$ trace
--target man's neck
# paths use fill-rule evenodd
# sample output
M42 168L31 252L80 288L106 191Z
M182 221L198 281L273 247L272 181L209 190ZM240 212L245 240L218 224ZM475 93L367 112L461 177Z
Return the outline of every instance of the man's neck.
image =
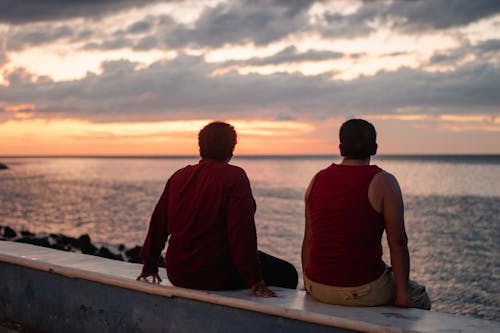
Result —
M341 163L341 165L354 166L360 166L369 165L370 163L370 157L369 157L365 159L353 159L346 157L344 157Z

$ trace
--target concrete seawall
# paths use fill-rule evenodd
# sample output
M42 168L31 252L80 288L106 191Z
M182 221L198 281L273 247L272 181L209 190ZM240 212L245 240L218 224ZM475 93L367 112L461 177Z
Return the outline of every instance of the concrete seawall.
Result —
M248 290L221 292L198 291L174 287L166 279L164 269L161 273L166 282L161 285L156 285L135 281L141 265L80 254L66 252L19 243L0 241L0 320L17 322L29 327L51 332L232 332L311 332L475 332L500 332L500 323L415 309L400 309L392 307L354 308L326 305L315 301L303 291L274 288L279 297L267 299L251 297Z

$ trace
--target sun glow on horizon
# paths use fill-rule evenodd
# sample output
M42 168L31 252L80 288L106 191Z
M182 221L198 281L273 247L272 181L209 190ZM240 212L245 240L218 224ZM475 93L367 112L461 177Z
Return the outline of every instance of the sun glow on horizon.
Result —
M19 119L0 122L0 156L47 155L101 155L105 156L122 155L140 156L151 155L160 155L169 156L198 154L197 135L200 129L213 120L202 119L150 122L129 122L97 123L85 120L67 119ZM497 151L499 142L497 133L500 132L500 118L489 115L478 115L472 116L451 114L431 117L419 114L400 115L360 115L360 117L373 122L379 133L380 154L409 153L422 153L426 151L434 153L462 153L466 152L485 153ZM260 119L243 119L225 120L235 127L238 134L238 143L234 155L257 155L336 154L338 143L337 130L345 119L340 117L323 121L319 120L283 121ZM463 135L468 132L481 132L485 139L482 151L477 151L477 146ZM444 148L449 141L457 142L463 141L459 151L451 151ZM423 139L437 134L440 139L431 143ZM27 106L16 108L24 112Z
M44 120L40 119L20 119L0 123L0 155L134 155L194 155L198 153L197 140L197 135L200 129L213 120L205 119L151 122L105 123L95 123L83 120L61 119ZM284 144L291 142L312 131L314 127L310 124L294 121L248 120L235 119L227 121L237 129L239 140L237 151L244 154L253 154L261 152L276 153L283 149ZM299 140L298 148L302 148L306 142Z

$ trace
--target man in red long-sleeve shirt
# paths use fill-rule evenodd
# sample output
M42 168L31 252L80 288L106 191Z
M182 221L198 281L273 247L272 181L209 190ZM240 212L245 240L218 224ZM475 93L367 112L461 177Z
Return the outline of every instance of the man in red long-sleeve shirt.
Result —
M254 215L256 207L248 178L243 169L229 164L237 139L236 132L231 125L221 122L213 122L204 127L199 134L200 154L202 158L198 164L186 166L173 174L169 180L153 212L148 232L141 255L144 265L138 281L152 276L154 282L161 282L158 272L158 259L169 235L169 243L166 256L166 268L169 279L174 285L187 288L212 290L233 289L250 287L252 295L268 297L276 294L266 287L265 283L290 288L296 288L298 277L295 268L287 262L258 251Z

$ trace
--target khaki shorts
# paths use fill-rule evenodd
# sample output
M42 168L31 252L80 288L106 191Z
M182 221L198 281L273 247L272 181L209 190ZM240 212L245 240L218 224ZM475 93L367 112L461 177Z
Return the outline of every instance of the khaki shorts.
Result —
M304 286L307 291L314 298L322 302L331 304L351 306L374 306L392 304L395 298L396 288L392 271L389 267L379 278L369 283L363 285L352 287L339 287L327 285L312 281L304 274ZM410 300L416 307L429 310L431 307L431 302L424 286L420 285L414 281L410 280L409 285Z

